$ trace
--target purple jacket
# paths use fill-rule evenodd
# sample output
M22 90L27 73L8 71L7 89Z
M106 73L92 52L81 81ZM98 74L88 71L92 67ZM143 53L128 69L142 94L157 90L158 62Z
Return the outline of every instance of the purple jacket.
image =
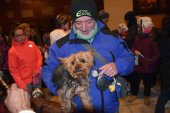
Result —
M143 73L150 73L154 72L157 68L159 60L160 55L159 48L158 44L154 42L151 38L145 37L146 38L140 37L136 37L136 38L132 46L132 51L135 52L133 51L138 50L142 55L143 56L139 56L138 63L139 64L135 66L135 70L138 72Z

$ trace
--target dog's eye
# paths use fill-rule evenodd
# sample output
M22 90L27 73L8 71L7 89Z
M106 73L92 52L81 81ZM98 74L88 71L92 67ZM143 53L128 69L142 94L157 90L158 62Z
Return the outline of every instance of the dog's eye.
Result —
M74 65L74 62L71 62L71 65Z
M84 59L80 59L80 62L85 63L85 60Z

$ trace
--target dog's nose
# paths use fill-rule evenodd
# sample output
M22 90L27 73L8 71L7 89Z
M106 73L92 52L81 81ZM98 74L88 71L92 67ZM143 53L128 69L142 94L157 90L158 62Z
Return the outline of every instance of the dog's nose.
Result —
M80 67L78 66L76 66L76 70L77 72L81 71Z

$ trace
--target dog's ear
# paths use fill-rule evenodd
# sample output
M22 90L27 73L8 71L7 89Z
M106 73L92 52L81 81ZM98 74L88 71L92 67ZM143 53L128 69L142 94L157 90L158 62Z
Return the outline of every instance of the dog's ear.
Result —
M66 59L64 58L58 57L59 61L63 64L65 63Z

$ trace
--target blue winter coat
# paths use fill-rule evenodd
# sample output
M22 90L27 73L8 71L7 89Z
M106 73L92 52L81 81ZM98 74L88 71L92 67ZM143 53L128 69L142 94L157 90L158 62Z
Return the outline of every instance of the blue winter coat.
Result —
M108 33L103 33L101 30L103 26L103 24L99 22L97 22L98 28L99 29L91 44L92 49L93 48L100 54L109 62L113 62L113 56L114 54L115 60L115 64L116 64L119 75L127 75L131 73L133 71L134 67L134 57L132 53L126 48L123 40L119 37L115 37L112 35ZM79 51L87 51L82 45L81 40L76 38L75 34L74 34L72 30L68 37L63 38L57 41L57 42L50 46L49 51L49 57L46 59L45 64L42 69L42 78L48 88L53 94L57 95L55 88L51 82L52 74L54 70L58 65L60 63L58 59L58 57L66 57ZM92 105L93 103L93 108L95 109L95 113L102 113L102 101L101 92L96 86L96 78L94 78L91 74L90 77L91 81L89 94L90 94ZM103 97L104 103L104 113L115 113L117 110L119 105L118 100L116 93L107 90L103 92L104 98ZM74 99L75 100L76 106L76 113L83 113L83 111L79 111L83 109L83 108L82 104L80 100L76 95ZM102 66L104 64L97 59L95 59L96 64L95 64L98 68Z

